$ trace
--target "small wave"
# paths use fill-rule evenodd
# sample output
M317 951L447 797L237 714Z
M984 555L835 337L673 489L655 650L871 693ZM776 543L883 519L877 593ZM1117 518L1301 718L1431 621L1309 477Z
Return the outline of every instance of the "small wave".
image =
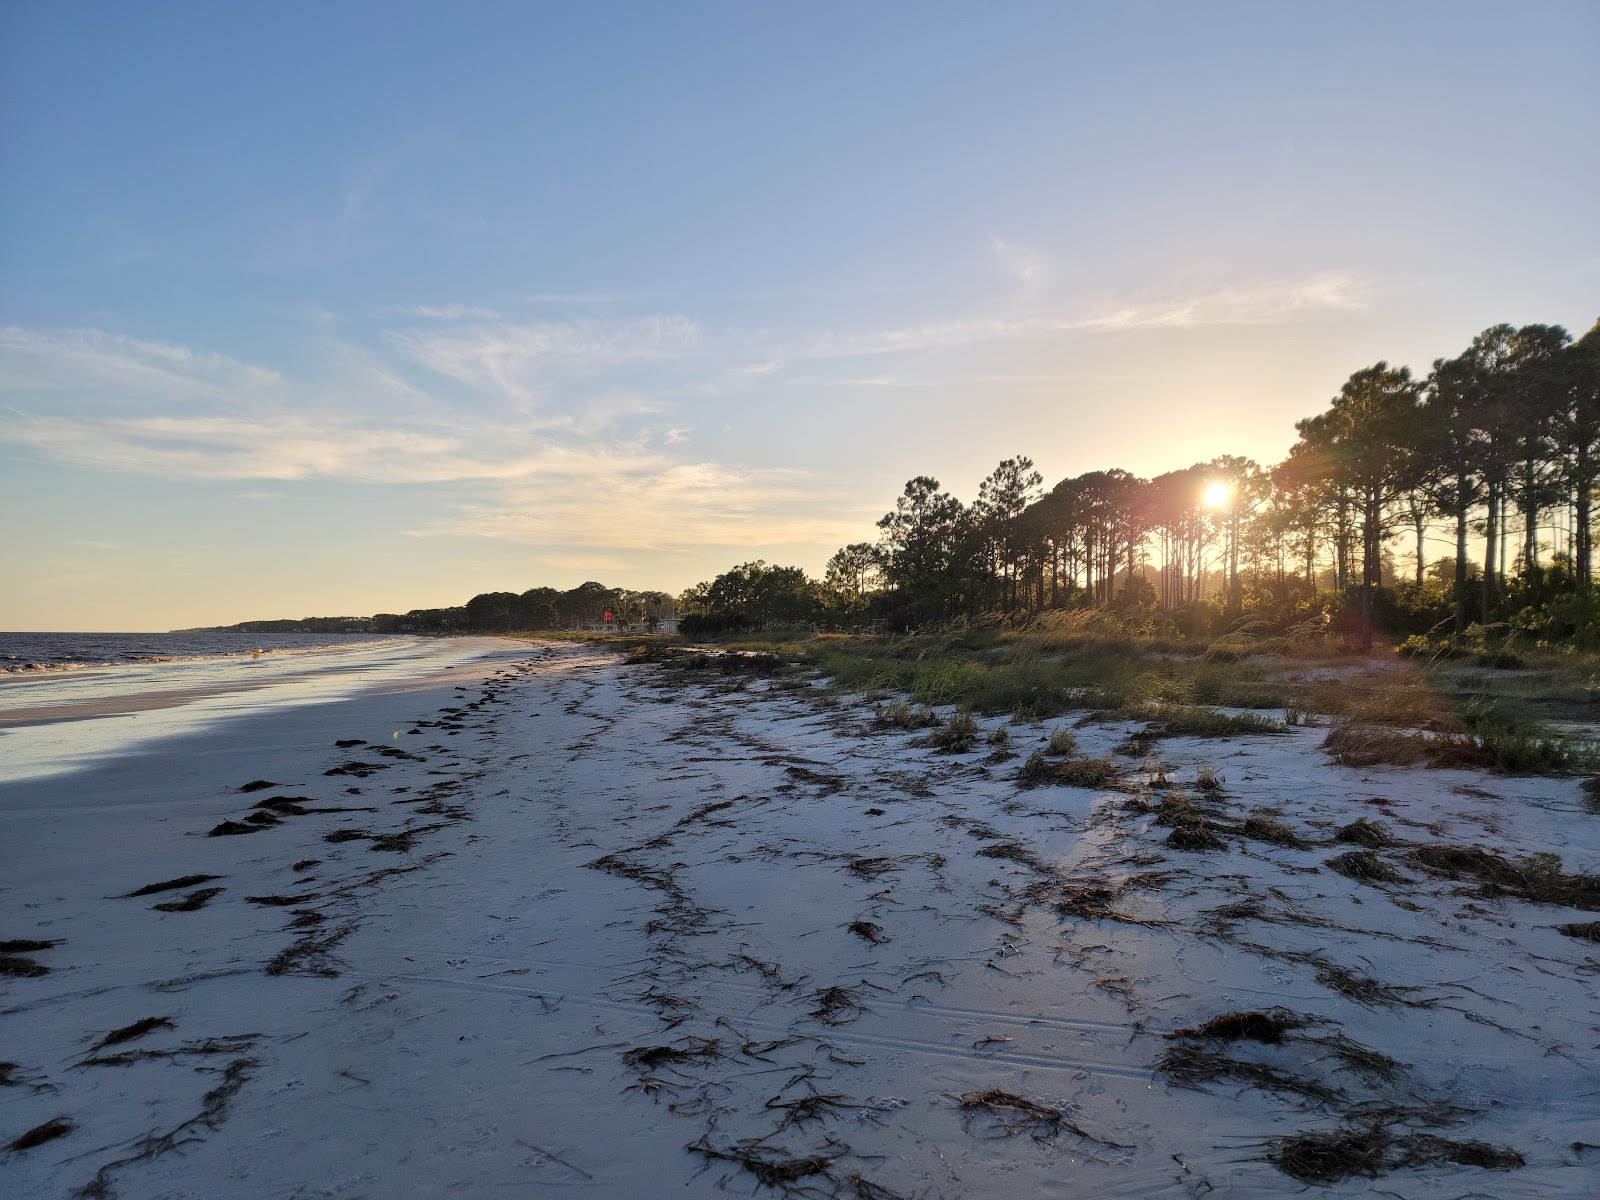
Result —
M404 644L412 640L404 637L374 637L362 640L276 646L269 644L228 649L217 649L195 653L158 653L133 649L124 650L116 659L64 649L49 657L32 657L16 654L0 654L0 676L34 676L103 669L159 666L165 664L236 660L242 663L272 658L297 657L360 649L370 649Z

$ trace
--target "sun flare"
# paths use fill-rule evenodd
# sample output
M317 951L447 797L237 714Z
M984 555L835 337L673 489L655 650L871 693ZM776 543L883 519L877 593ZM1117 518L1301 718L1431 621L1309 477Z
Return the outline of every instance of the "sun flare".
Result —
M1204 491L1203 500L1207 507L1217 508L1224 507L1228 504L1231 496L1231 489L1225 482L1217 481L1209 484Z

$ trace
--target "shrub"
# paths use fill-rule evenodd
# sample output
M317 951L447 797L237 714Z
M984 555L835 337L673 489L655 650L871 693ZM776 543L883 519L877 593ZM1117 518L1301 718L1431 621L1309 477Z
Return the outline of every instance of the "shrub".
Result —
M1077 755L1079 749L1078 742L1074 734L1068 728L1060 727L1052 732L1047 746L1046 753L1051 755L1071 758Z

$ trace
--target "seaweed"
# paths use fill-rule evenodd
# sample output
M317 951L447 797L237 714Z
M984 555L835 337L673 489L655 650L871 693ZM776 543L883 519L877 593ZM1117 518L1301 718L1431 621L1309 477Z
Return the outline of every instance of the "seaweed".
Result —
M1268 1044L1281 1044L1285 1032L1303 1028L1310 1022L1306 1019L1280 1007L1269 1010L1254 1010L1229 1013L1210 1018L1196 1027L1180 1029L1166 1035L1169 1039L1186 1038L1207 1038L1228 1041L1246 1039Z
M1395 1135L1376 1123L1324 1133L1306 1133L1272 1140L1267 1160L1284 1173L1305 1183L1326 1184L1357 1176L1373 1178L1391 1170L1441 1165L1445 1162L1488 1169L1508 1170L1522 1167L1525 1161L1519 1152L1475 1140L1457 1141L1426 1133Z
M7 1149L11 1152L22 1152L70 1134L77 1128L74 1122L65 1117L56 1117L27 1131L9 1143Z
M154 911L169 912L184 912L195 911L204 907L217 895L222 893L225 889L218 887L197 889L181 899L156 904L151 906Z
M1380 882L1395 883L1406 882L1405 877L1381 859L1374 850L1368 849L1348 852L1326 860L1324 865L1337 873L1360 882Z
M62 939L39 940L35 939L13 939L11 940L0 940L0 955L37 952L50 949L61 943Z
M134 1040L158 1029L172 1029L176 1027L169 1017L146 1017L120 1028L109 1032L92 1048L96 1050Z
M1386 828L1380 823L1362 817L1337 829L1335 837L1337 842L1362 846L1370 850L1381 849L1395 845L1394 840Z
M160 882L147 885L125 894L123 898L136 898L189 887L224 877L210 874L192 874Z

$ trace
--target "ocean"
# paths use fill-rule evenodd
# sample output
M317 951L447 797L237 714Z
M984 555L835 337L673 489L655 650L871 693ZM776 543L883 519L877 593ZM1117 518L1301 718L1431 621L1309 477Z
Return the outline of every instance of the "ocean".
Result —
M253 634L197 631L165 634L0 634L0 783L69 772L110 756L222 721L290 706L336 702L373 687L402 685L480 659L515 652L513 643L489 639L347 634Z
M369 634L255 633L215 630L197 630L163 633L0 633L0 673L13 674L216 658L249 657L282 652L319 650L397 640L391 635Z

